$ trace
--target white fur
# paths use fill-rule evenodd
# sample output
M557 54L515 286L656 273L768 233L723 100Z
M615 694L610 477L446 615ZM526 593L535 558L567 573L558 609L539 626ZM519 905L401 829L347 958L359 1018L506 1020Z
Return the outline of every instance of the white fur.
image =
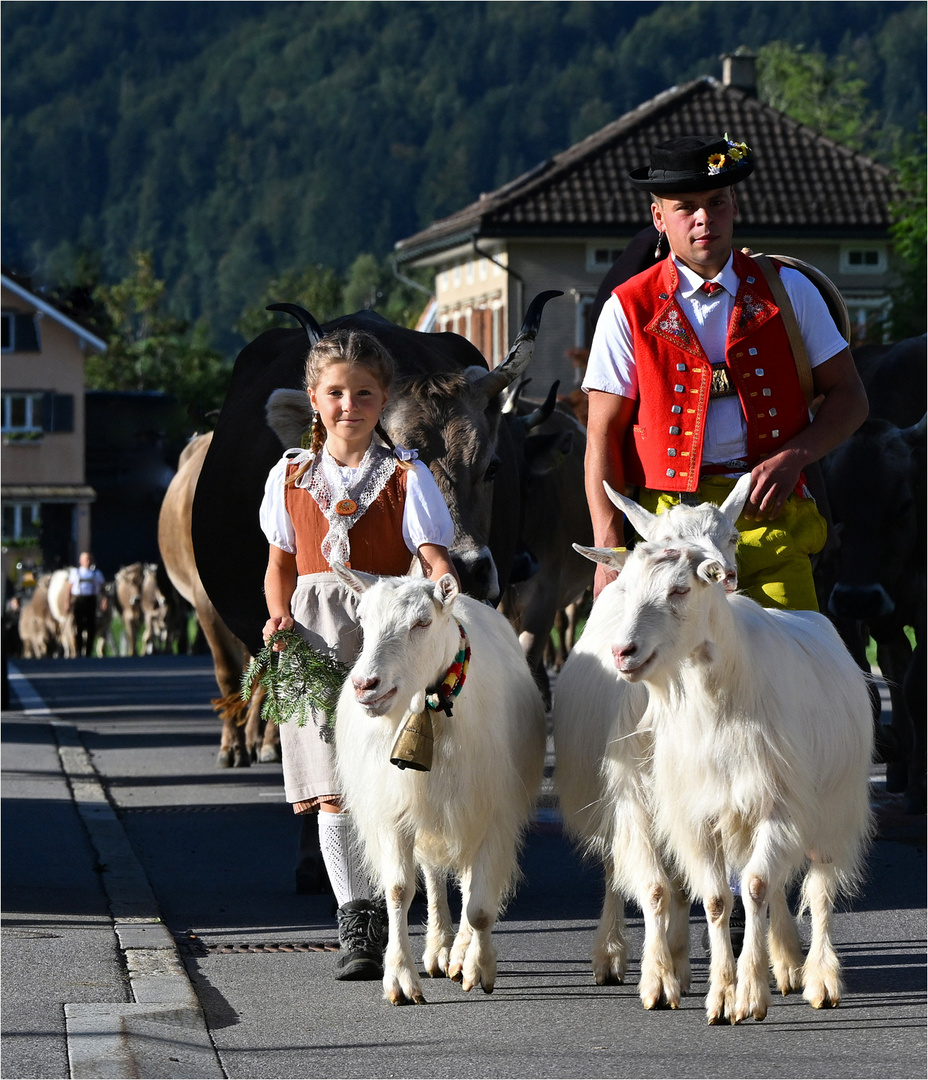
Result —
M611 659L616 626L622 615L615 581L598 596L582 635L559 676L552 705L556 762L554 781L566 828L604 863L606 886L604 906L593 950L593 971L598 984L622 983L627 965L623 897L636 901L644 914L646 930L639 993L646 1008L667 1004L675 1008L689 986L688 901L664 861L652 835L649 798L651 743L648 731L638 729L649 699L645 686L625 683ZM655 516L606 487L608 495L646 539L665 544L688 539L725 566L725 588L735 587L735 553L738 536L735 524L750 488L750 474L744 475L720 508L707 503L695 508L680 506ZM620 570L627 552L576 547L589 557Z
M769 610L742 596L727 596L719 584L725 569L693 546L672 550L645 543L631 553L616 584L617 614L612 626L614 659L622 677L635 686L646 685L649 699L642 725L649 728L653 754L651 803L656 836L667 848L693 895L701 899L707 911L711 948L710 985L706 1006L709 1023L765 1017L770 1001L765 925L769 900L772 924L783 921L781 897L790 880L803 873L803 907L811 911L811 943L802 973L804 996L814 1007L837 1006L842 992L840 965L831 940L830 923L836 894L854 888L871 827L868 781L873 726L866 681L829 621L818 613ZM747 919L745 939L736 970L727 926L732 900L725 867L739 871Z
M430 975L446 974L468 990L479 984L488 994L493 989L497 965L490 932L517 877L519 843L535 806L543 771L545 735L544 706L512 627L497 611L460 593L449 574L438 582L364 575L335 566L341 580L361 596L358 611L365 645L341 693L336 722L336 758L346 805L353 815L373 877L385 893L389 917L389 940L384 962L384 995L395 1004L424 1001L409 941L407 919L416 884L416 866L422 869L428 893L428 923L423 964ZM457 618L464 627L471 646L470 670L450 717L432 712L435 735L432 771L400 770L389 761L396 734L408 712L421 710L425 688L439 684L455 658L460 642ZM463 915L455 937L448 909L445 881L450 874L460 882Z

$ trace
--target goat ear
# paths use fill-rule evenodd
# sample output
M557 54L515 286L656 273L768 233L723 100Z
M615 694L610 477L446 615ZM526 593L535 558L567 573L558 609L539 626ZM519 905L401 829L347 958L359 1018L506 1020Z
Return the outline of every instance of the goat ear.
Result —
M332 565L332 569L341 582L355 594L360 595L373 585L378 579L377 575L370 574L352 570L339 561L335 561Z
M435 595L436 599L442 606L446 607L451 604L458 595L460 590L458 584L453 575L446 573L435 583Z
M655 539L654 527L658 516L651 513L632 500L620 494L603 480L603 485L607 495L614 505L621 509L641 537L646 540L651 540Z
M617 570L622 569L629 554L626 548L604 548L588 547L574 543L572 547L580 554L590 560L610 567Z
M712 559L708 559L701 562L696 571L698 577L711 584L724 582L726 575L726 570L719 561Z
M720 507L721 511L734 526L741 513L752 488L752 474L749 472L742 475Z

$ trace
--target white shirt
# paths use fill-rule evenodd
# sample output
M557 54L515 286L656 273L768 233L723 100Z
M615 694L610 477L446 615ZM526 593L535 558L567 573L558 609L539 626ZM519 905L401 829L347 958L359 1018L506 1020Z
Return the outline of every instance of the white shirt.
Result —
M613 293L604 306L596 326L588 364L582 386L585 391L600 390L633 399L639 398L638 381L630 327L620 301ZM726 339L734 302L740 282L734 270L732 254L723 270L713 279L723 286L712 298L701 291L704 280L674 257L678 275L678 285L675 296L695 332L710 363L724 363ZM818 289L803 273L783 266L780 279L793 306L803 339L813 368L842 351L849 344L841 336ZM746 423L738 396L710 399L703 448L703 462L710 463L745 458L747 451Z
M103 588L105 581L103 573L94 567L87 568L79 566L70 569L69 576L70 592L72 596L96 596Z
M414 554L422 544L431 544L451 549L454 541L454 525L446 504L428 467L417 459L407 474L403 524L403 537L408 549ZM284 484L290 451L276 463L269 474L259 515L261 527L269 543L291 554L296 554L296 540L292 521L286 509ZM332 456L324 446L316 468L322 468L326 480L335 491L353 485L352 474L357 474L358 470L340 466Z

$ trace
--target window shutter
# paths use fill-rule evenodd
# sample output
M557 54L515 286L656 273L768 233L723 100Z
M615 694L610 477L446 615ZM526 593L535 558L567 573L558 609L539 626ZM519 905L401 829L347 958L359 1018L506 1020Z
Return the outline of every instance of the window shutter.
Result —
M45 433L69 433L74 431L74 402L73 395L67 394L56 394L52 392L46 392L42 398L42 428Z
M16 313L15 318L15 325L13 343L13 349L18 352L39 352L38 336L35 318L33 314Z

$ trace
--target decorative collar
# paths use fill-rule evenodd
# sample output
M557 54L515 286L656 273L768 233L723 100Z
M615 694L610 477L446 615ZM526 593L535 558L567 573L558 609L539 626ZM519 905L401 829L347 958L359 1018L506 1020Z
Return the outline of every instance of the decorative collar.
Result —
M471 653L469 642L463 625L455 618L459 631L460 642L458 651L441 684L436 688L427 691L426 704L433 711L444 711L449 718L452 714L452 702L460 693L466 680Z

